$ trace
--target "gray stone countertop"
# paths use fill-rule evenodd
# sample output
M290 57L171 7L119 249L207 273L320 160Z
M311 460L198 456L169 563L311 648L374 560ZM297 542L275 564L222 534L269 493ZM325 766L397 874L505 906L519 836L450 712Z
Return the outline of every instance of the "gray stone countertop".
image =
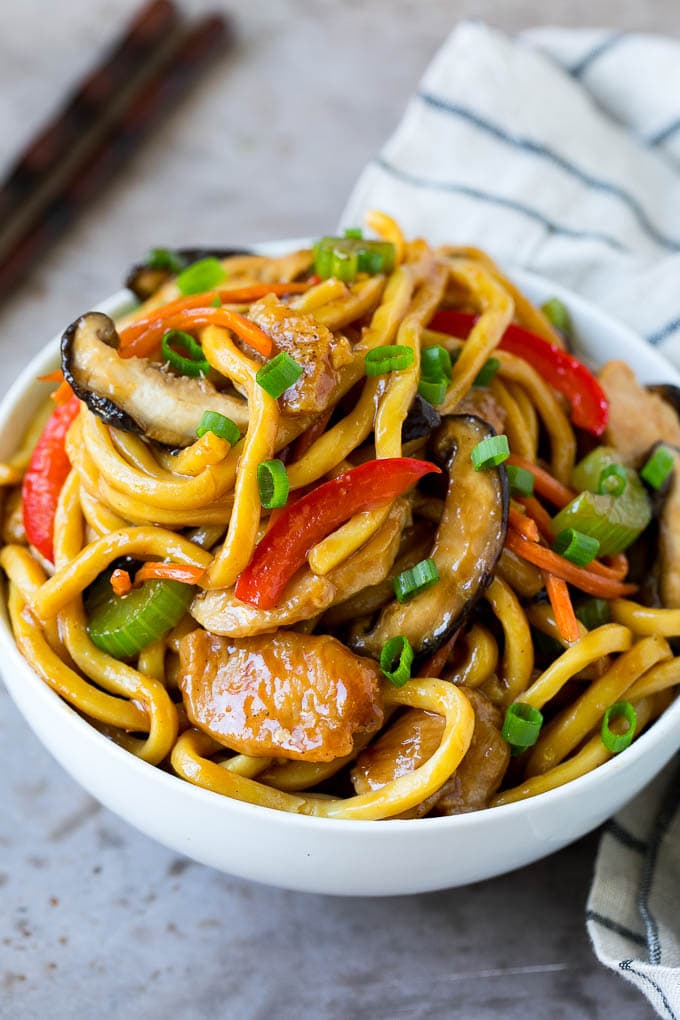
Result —
M122 1020L133 1015L148 1020L381 1017L490 1019L518 1017L637 1020L654 1014L630 985L601 968L592 954L584 928L584 906L597 844L596 834L529 868L481 885L411 898L335 899L268 889L223 875L179 858L133 830L86 795L42 749L0 685L0 1017L10 1020ZM238 5L192 1L183 6L196 12L222 6L233 11L240 37L236 53L220 61L155 133L124 172L32 274L30 282L0 308L3 392L30 355L67 322L118 286L127 265L152 244L234 242L323 232L333 226L358 171L392 129L431 54L458 18L475 15L511 31L544 23L680 32L678 0L553 0L549 5L535 0L248 0ZM134 8L134 0L4 0L0 55L0 159L5 165Z

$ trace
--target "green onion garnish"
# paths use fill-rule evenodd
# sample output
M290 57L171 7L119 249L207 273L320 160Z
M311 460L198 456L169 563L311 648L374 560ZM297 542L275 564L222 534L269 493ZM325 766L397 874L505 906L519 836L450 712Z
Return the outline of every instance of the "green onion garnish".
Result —
M441 379L435 381L421 378L419 382L418 389L419 394L433 406L441 405L445 400L448 384L446 379Z
M404 571L395 577L393 583L396 598L401 604L437 583L439 579L439 573L433 558L427 558L416 564L411 568Z
M519 753L536 744L543 722L543 715L539 710L526 703L518 702L512 704L507 708L501 734L502 738L511 745L513 753Z
M412 348L399 345L389 345L372 349L365 356L365 371L367 376L376 376L395 371L401 371L407 369L413 364L415 356Z
M493 357L488 359L474 380L472 385L480 387L488 386L493 379L500 367L500 362L498 358Z
M665 445L658 445L644 465L640 472L641 478L653 489L658 490L662 487L673 470L674 464L674 459L670 450Z
M174 368L183 375L196 377L200 375L205 375L210 371L210 366L204 355L201 347L190 334L179 330L169 330L162 336L161 348L164 359ZM186 356L178 352L174 347L178 347L186 351Z
M570 313L562 301L555 297L554 296L541 306L541 310L550 323L564 335L569 336L572 334L573 330Z
M198 439L208 432L212 432L216 436L225 440L233 447L240 439L241 433L238 427L232 420L218 412L212 411L205 411L196 430L196 434Z
M583 602L579 605L575 607L575 615L588 630L593 630L608 623L610 619L610 613L609 604L605 599L599 598L591 598Z
M534 487L534 477L531 472L523 468L513 465L508 465L506 468L510 489L512 494L518 496L529 496L533 495Z
M152 248L149 252L145 260L146 265L151 269L160 270L166 270L174 273L178 273L182 271L185 265L185 261L173 250L166 248Z
M631 743L635 734L637 719L636 711L631 703L627 701L620 701L609 707L605 713L602 724L601 733L601 739L607 750L615 754L627 748ZM615 733L610 727L610 722L621 717L627 721L628 727L624 733Z
M260 463L257 468L257 478L261 505L268 510L285 506L288 498L289 490L289 481L286 469L281 460L275 459Z
M285 351L280 353L260 368L256 375L256 381L270 396L277 399L303 375L303 368Z
M211 303L211 306L214 307L218 308L222 306L222 302L221 298L218 293L215 297Z
M414 651L409 641L405 636L399 635L388 640L381 650L380 661L380 668L385 677L395 686L400 687L407 683L411 676L411 668L414 657Z
M316 244L314 250L314 271L322 279L334 277L349 283L359 273L375 274L391 272L396 262L396 248L391 242L365 240L353 233L352 236L338 237L323 236Z
M476 471L486 470L501 465L510 455L508 437L504 434L494 436L490 436L479 442L473 449L471 453L472 462Z
M587 566L599 553L600 544L597 539L571 528L567 528L558 533L553 544L554 551L578 566Z
M598 483L598 493L617 497L621 495L626 489L628 481L627 473L624 467L618 464L611 464L603 469L600 475Z
M363 232L362 228L358 227L351 227L344 230L344 237L352 239L363 239Z
M180 273L176 280L177 285L182 295L189 295L209 290L221 284L226 278L226 272L217 258L213 257L208 257L193 263Z
M423 378L432 381L438 381L442 379L451 380L452 376L452 359L447 349L439 345L433 345L423 349L421 353L421 374Z

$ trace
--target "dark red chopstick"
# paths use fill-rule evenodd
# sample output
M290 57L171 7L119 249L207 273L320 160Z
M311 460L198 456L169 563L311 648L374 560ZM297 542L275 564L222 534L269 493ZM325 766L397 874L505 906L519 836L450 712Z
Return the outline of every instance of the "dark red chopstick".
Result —
M66 145L55 183L54 169L43 182L38 160L26 157L40 149L36 141L16 166L3 187L22 190L31 205L23 207L24 222L9 236L0 228L0 295L6 293L25 276L51 243L58 239L88 201L101 192L112 176L129 158L163 113L169 110L189 89L209 62L232 39L226 19L219 15L207 16L188 29L182 29L173 6L165 0L155 0L135 20L124 38L101 67L77 91L78 101L72 100L63 107L57 122L41 134L41 139L59 140L59 149ZM114 87L129 56L120 63L114 59L130 40L133 35L138 54L143 37L150 44L142 73L133 85ZM73 108L82 109L85 92L91 107L95 92L106 101L90 126L89 138L79 137L79 148L70 152L67 142L75 122Z

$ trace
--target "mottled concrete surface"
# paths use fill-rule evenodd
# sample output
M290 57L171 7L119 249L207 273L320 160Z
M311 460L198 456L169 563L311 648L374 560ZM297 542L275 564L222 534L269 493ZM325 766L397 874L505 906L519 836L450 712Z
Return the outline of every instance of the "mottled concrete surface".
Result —
M584 931L583 912L597 839L592 836L546 861L484 885L419 897L370 901L329 899L275 891L232 879L178 858L127 827L84 794L46 754L0 687L0 1017L14 1020L172 1016L174 1020L360 1016L491 1020L520 1017L637 1020L653 1014L636 991L595 963ZM230 242L323 231L332 225L361 166L394 127L405 100L439 41L460 16L480 16L509 31L545 22L680 32L678 0L475 0L252 1L230 7L238 20L238 53L216 66L135 158L128 171L49 255L26 286L0 310L3 391L26 359L55 331L118 285L127 264L154 242ZM0 161L7 162L134 5L133 0L5 1L0 42ZM221 5L196 1L184 6L197 11Z

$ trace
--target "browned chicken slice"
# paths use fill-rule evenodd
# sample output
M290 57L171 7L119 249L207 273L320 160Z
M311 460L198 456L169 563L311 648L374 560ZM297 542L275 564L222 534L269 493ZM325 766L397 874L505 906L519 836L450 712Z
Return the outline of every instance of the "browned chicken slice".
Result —
M441 789L433 811L439 815L449 815L473 811L485 808L500 786L508 766L510 755L509 745L501 737L502 716L500 712L481 691L465 689L465 693L471 703L475 713L475 724L471 744L458 769Z
M346 337L336 335L312 316L295 310L284 304L272 295L268 295L251 306L249 316L273 341L276 354L285 351L302 367L304 373L295 384L286 391L281 399L282 410L290 414L319 413L327 407L335 392L339 380L338 369L352 361L352 348Z
M356 794L361 794L377 790L399 777L414 771L427 761L439 747L446 722L442 716L417 709L409 709L396 719L375 742L361 752L351 773L351 777ZM439 790L435 794L398 817L403 818L423 817L432 807L439 797Z
M610 361L602 368L599 378L609 402L609 419L604 438L605 443L614 446L629 465L638 467L652 446L660 440L680 447L680 422L673 408L657 394L651 392L638 382L632 369L623 361Z
M439 791L400 817L421 817L431 811L437 814L455 814L485 808L502 781L509 761L509 745L500 737L501 714L481 692L462 688L471 703L475 713L475 725L471 744L458 769ZM379 789L400 776L414 771L430 758L439 746L444 728L443 717L412 708L403 714L373 743L360 754L351 775L357 794Z
M275 631L278 627L291 626L315 617L333 604L346 600L365 587L381 582L389 573L398 550L402 530L410 515L409 506L407 500L397 500L383 525L367 543L325 577L313 574L308 567L300 571L287 587L280 602L273 609L262 610L242 602L236 598L233 588L201 591L195 598L190 609L192 616L210 633L231 637L244 637Z
M179 682L187 712L192 723L232 750L259 757L278 757L315 762L327 762L351 753L357 736L376 731L382 723L383 715L376 664L356 655L332 637L282 633L250 639L226 639L198 629L181 640Z

